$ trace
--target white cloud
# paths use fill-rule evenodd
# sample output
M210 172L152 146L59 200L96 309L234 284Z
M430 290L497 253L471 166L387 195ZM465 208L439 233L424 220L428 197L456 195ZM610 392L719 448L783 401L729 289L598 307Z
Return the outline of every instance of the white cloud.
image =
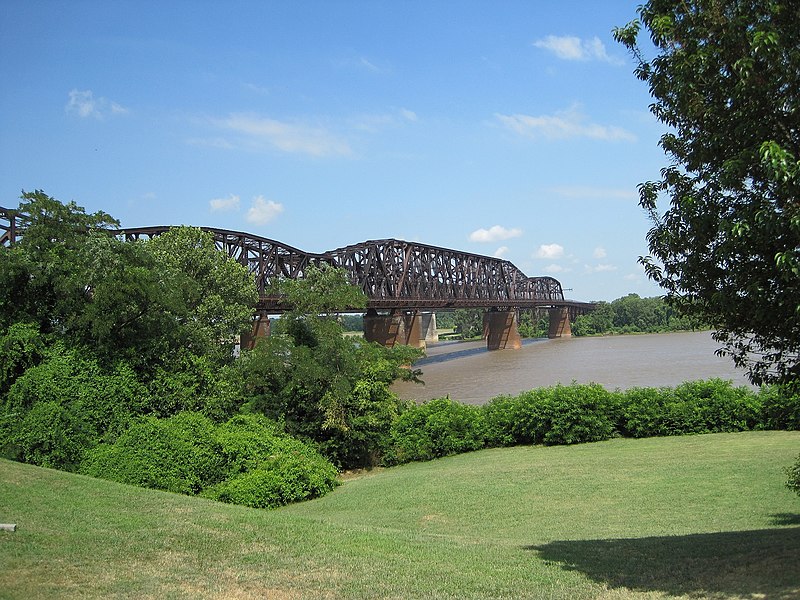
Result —
M534 255L535 258L544 259L550 259L550 260L562 258L564 255L564 247L556 243L552 244L544 244L540 246Z
M494 252L493 256L497 258L502 258L508 253L509 249L507 246L501 246Z
M560 265L556 264L550 264L542 270L547 273L553 274L562 273L568 270Z
M401 107L400 112L401 116L407 120L413 122L417 122L418 118L417 114L413 111Z
M550 35L533 43L534 46L551 52L561 59L565 60L582 61L597 60L614 64L624 64L621 60L609 56L602 41L596 36L590 39L584 39L574 36L558 36Z
M617 270L616 266L608 264L599 264L594 266L589 265L585 265L585 272L589 273L612 272Z
M65 108L66 112L72 114L76 115L81 118L91 118L102 119L109 115L114 116L127 114L129 110L117 103L102 97L95 98L91 90L82 90L73 89L68 94L69 100Z
M231 194L226 198L219 198L210 200L209 203L212 212L229 211L235 211L239 209L240 205L240 197L237 195Z
M366 58L361 56L358 61L358 65L367 70L372 72L379 73L383 70Z
M558 111L552 115L533 116L521 114L507 115L495 114L496 118L507 128L520 135L528 137L542 137L548 139L563 139L579 137L583 137L608 141L635 141L636 137L626 130L615 126L607 126L589 122L576 104L566 110Z
M469 237L469 240L475 242L495 242L522 236L522 230L517 228L508 229L499 225L495 225L487 229L479 229L472 232Z
M275 219L284 209L283 205L275 202L271 200L267 201L263 196L259 195L253 199L253 203L247 213L246 219L249 223L257 225L264 225Z
M380 75L388 73L391 70L386 66L381 66L374 61L364 56L354 55L331 60L331 64L336 68L352 71L360 71Z
M605 258L607 255L605 248L601 247L597 247L594 249L593 256L594 258L599 259Z
M323 127L314 126L299 122L288 122L246 114L233 114L226 118L214 121L218 126L249 137L252 141L266 143L282 151L290 153L300 153L318 157L329 156L347 156L352 154L351 148L345 140L338 137Z

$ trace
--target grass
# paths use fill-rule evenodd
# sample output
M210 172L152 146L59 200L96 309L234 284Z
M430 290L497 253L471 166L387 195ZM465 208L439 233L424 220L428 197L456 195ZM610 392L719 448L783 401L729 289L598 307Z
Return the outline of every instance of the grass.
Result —
M0 521L19 525L16 532L0 532L0 597L5 598L537 598L800 598L800 499L783 486L782 468L792 463L800 450L799 432L753 432L639 440L619 440L567 447L527 447L491 450L377 471L347 481L328 497L274 511L255 510L121 485L5 461L0 462Z

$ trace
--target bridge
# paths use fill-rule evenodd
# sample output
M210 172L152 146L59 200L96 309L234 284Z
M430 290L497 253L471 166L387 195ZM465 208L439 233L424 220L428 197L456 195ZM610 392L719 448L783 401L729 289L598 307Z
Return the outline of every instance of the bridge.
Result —
M435 316L431 311L464 308L485 308L484 333L489 349L518 348L521 344L517 326L517 311L528 309L548 309L550 319L550 338L571 336L570 320L593 309L595 304L564 299L562 284L552 277L528 277L508 260L395 239L371 240L322 253L309 253L274 240L242 232L204 227L213 237L217 249L246 267L253 277L260 294L251 338L269 333L269 315L283 312L286 308L272 284L282 278L303 278L309 266L326 264L345 270L352 284L358 286L367 297L367 312L364 318L365 338L387 345L399 343L421 345L435 336ZM24 234L26 215L0 207L0 245L11 246ZM113 233L121 239L132 241L151 238L170 230L169 226L123 228Z

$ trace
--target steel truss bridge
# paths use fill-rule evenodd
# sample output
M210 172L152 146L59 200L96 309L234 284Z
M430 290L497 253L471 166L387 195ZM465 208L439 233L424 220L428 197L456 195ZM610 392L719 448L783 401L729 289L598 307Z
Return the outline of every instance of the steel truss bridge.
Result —
M254 278L260 295L259 310L268 313L279 313L286 309L272 284L282 278L303 278L309 266L326 264L344 269L353 284L359 287L368 298L368 308L379 310L415 309L421 310L469 308L525 309L542 308L566 308L573 316L593 310L595 304L564 299L562 284L552 277L528 277L508 260L395 239L371 240L322 253L309 253L277 241L246 233L207 227L202 227L214 237L217 249L246 267ZM0 207L0 245L10 246L25 233L26 215ZM111 233L127 241L149 239L170 230L169 226L123 228Z

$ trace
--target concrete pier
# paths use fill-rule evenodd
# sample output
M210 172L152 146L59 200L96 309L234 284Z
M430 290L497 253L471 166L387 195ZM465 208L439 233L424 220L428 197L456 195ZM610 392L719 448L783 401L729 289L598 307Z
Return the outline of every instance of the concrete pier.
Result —
M256 314L253 321L252 327L250 332L245 332L240 335L240 349L252 349L255 345L258 339L265 337L269 337L271 330L269 315L265 314Z
M367 341L375 342L388 347L392 347L398 344L421 348L425 348L425 340L420 336L421 328L420 312L414 310L410 311L393 310L387 315L378 314L374 309L369 309L364 317L364 336Z
M426 343L434 343L439 341L439 340L436 322L436 315L432 312L420 314L420 326L421 336Z
M561 307L559 308L551 308L549 311L549 330L548 337L552 339L557 338L570 337L572 336L571 327L569 316L569 309L566 307Z
M484 314L484 331L487 342L487 350L512 349L520 349L522 345L518 327L517 314L516 310L505 311L497 310L490 310Z

